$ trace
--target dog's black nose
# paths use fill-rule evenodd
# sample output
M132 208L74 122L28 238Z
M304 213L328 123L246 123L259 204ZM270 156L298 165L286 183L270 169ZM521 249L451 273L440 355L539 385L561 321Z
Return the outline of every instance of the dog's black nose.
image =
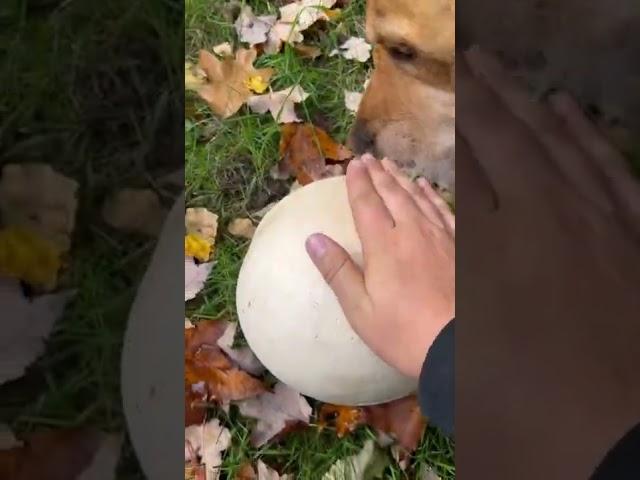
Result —
M373 134L367 126L366 122L360 121L356 121L351 130L348 141L348 145L356 154L373 153L375 146L375 140Z

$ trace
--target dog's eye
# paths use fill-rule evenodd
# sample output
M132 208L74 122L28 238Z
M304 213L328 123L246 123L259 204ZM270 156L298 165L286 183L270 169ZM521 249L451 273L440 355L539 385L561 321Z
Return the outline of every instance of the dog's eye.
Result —
M391 56L395 59L401 61L413 61L417 56L416 50L408 45L404 44L401 44L388 47L388 51Z

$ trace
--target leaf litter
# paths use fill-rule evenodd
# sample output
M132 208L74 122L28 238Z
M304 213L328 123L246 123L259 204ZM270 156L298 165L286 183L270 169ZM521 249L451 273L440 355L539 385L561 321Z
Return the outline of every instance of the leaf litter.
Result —
M338 5L335 0L298 0L282 6L278 15L256 15L250 7L238 4L239 15L232 19L239 40L251 48L234 51L229 42L213 48L214 53L201 51L199 65L190 65L190 89L196 90L218 116L226 118L240 110L244 104L254 113L271 115L281 126L280 161L274 172L280 178L295 177L292 189L323 178L344 174L346 164L353 156L349 149L334 140L322 129L310 123L303 123L296 113L296 105L310 97L298 84L280 90L270 91L269 82L275 71L271 69L257 69L252 66L259 52L270 54L278 53L284 43L289 43L299 57L313 59L323 53L317 46L303 44L304 31L319 21L336 20L341 12L330 9ZM304 397L280 382L269 390L262 378L265 370L248 346L236 347L237 323L218 320L189 321L185 318L185 425L193 431L208 424L209 408L216 405L229 414L230 405L236 405L243 418L255 420L250 435L251 445L258 447L277 440L290 431L311 424L312 408ZM363 426L368 426L378 432L378 445L390 448L386 453L369 440L357 455L336 461L322 480L337 478L360 480L377 478L393 458L404 467L417 446L427 424L412 396L386 404L359 408L323 405L318 412L318 426L332 426L340 438ZM191 286L185 285L185 297L194 298L202 288L212 268L217 216L203 209L186 213L185 268L193 272ZM351 37L330 54L361 62L368 62L372 48L363 38ZM235 479L285 479L294 476L282 475L258 459L257 471L251 463L245 463ZM226 227L232 236L250 239L256 227L250 218L234 218ZM184 458L191 478L204 479L202 454ZM364 93L344 90L345 108L355 114ZM216 464L229 446L223 440L210 464ZM251 215L251 219L259 219L274 203ZM208 254L202 242L208 233L211 248ZM219 418L215 428L226 429ZM194 223L195 217L206 221Z

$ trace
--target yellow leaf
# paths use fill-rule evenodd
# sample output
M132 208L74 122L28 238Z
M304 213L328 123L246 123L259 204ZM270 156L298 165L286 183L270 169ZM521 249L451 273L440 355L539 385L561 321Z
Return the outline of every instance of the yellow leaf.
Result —
M185 236L185 255L189 256L201 261L206 262L210 258L212 250L211 244L205 239L198 235L194 234L189 234Z
M248 78L245 82L245 84L249 90L259 94L265 92L268 87L268 84L261 76L257 75L256 76L252 76Z
M11 227L0 231L0 275L16 278L32 285L51 289L55 287L58 272L61 267L60 250L51 243L29 230L18 227Z

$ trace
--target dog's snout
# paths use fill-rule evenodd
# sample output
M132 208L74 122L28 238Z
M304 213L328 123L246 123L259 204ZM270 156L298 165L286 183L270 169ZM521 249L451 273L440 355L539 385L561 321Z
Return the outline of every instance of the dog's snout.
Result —
M361 154L369 152L373 153L375 146L375 140L374 135L368 127L365 121L356 121L355 125L353 126L349 136L348 145L356 154Z

